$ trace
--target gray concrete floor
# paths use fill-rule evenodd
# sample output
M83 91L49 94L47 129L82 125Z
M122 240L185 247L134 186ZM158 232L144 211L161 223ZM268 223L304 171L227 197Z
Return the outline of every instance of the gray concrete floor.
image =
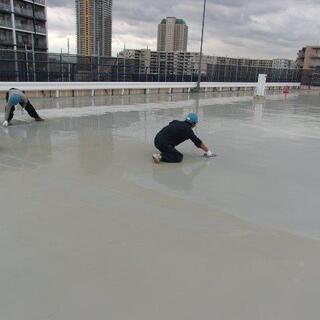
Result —
M320 96L294 93L286 99L281 95L270 96L265 101L246 96L236 97L203 96L199 103L191 96L181 95L120 98L68 99L52 100L48 110L46 100L34 100L47 122L35 123L17 111L13 126L0 131L0 319L12 320L131 319L273 319L313 319L318 317L318 299L320 292L320 237L319 196L320 174L318 167L320 156ZM192 110L198 111L201 119L196 133L219 155L212 159L204 159L190 142L178 147L185 155L185 162L175 165L155 165L150 161L154 148L151 142L156 132L174 118L181 119Z

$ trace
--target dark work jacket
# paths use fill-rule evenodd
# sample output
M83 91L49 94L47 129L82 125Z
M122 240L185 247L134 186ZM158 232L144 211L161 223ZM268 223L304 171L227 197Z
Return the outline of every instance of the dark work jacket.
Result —
M192 129L192 125L186 121L181 121L175 120L170 122L168 126L164 127L155 137L155 144L168 145L176 146L189 139L200 149L202 142L194 133Z

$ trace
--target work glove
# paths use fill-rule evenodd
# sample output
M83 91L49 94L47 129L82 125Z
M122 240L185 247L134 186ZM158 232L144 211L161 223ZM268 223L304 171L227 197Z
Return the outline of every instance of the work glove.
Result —
M9 123L6 119L3 123L3 127L8 127Z
M214 156L212 152L209 150L203 154L205 155L203 156L210 158L208 157L213 157Z

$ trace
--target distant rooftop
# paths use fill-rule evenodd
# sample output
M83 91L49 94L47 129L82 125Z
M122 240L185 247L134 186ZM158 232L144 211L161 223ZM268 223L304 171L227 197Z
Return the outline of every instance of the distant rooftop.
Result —
M176 24L185 24L186 26L186 23L184 19L177 18L176 20ZM170 18L168 17L163 19L162 18L161 24L166 24L167 18Z
M185 20L183 19L177 19L176 22L176 24L186 24Z

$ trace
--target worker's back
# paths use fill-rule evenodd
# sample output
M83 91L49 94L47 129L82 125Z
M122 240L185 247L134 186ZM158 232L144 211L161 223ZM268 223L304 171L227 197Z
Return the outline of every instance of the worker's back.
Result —
M7 93L6 97L7 101L11 99L9 98L14 95L19 96L21 105L24 107L25 107L28 101L28 99L24 93L20 90L16 88L11 88Z
M192 129L192 125L189 122L185 121L181 121L175 120L171 122L170 122L168 126L164 127L156 136L155 139L155 143L165 145L169 145L176 146L189 139L191 139L197 146L198 148L201 144L201 140L196 137Z

